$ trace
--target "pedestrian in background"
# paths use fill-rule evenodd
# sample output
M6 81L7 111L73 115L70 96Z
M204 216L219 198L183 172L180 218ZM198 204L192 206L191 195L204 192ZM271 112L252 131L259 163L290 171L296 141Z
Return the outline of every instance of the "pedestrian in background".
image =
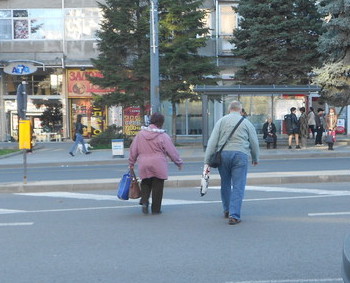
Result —
M211 134L206 148L204 164L209 164L209 157L222 147L220 146L225 145L221 153L221 163L218 168L221 179L221 196L224 214L226 218L230 218L228 224L233 225L241 222L241 208L244 195L247 177L248 163L248 155L250 154L252 158L252 163L254 166L258 164L259 154L259 144L255 128L248 119L244 119L238 127L232 136L228 139L234 127L241 119L242 104L237 101L233 101L229 106L229 113L217 121Z
M277 142L276 127L272 120L273 119L269 116L267 119L267 120L263 125L262 131L263 133L263 138L266 142L267 146L267 149L270 149L271 142L273 144L273 148L276 149L277 147Z
M79 143L82 145L82 150L84 154L90 154L91 152L87 150L85 144L83 136L83 129L88 127L84 125L83 125L81 121L82 119L82 115L78 113L77 118L75 125L75 141L69 152L70 156L74 156L74 152L75 152L77 148Z
M317 115L315 115L316 128L316 132L315 145L317 146L321 146L322 144L322 138L324 131L324 123L325 125L324 116L324 111L322 108L318 108L317 113Z
M294 137L296 145L296 149L300 149L299 142L299 123L298 119L296 115L296 108L294 107L293 106L290 110L290 114L287 114L285 117L287 131L288 137L288 141L289 149L292 149L292 141L293 137Z
M168 164L167 157L169 157L178 167L181 171L183 164L183 162L168 134L162 128L164 121L164 116L159 113L153 113L150 119L150 125L147 127L142 127L140 132L135 137L130 147L129 162L129 168L134 169L135 163L138 163L138 171L141 182L141 198L142 212L148 215L149 199L152 193L152 203L151 208L152 214L157 214L161 213L161 205L163 196L164 182L168 177Z
M313 107L310 107L310 110L307 116L308 118L308 126L312 135L312 139L316 138L315 137L316 128L315 113Z
M334 143L336 138L336 132L338 116L334 107L332 107L329 109L329 113L325 116L327 131L327 136L328 150L333 150Z
M307 145L307 139L309 135L309 131L308 118L305 111L305 107L302 107L298 109L301 113L301 114L299 118L299 131L300 135L301 147L305 149Z

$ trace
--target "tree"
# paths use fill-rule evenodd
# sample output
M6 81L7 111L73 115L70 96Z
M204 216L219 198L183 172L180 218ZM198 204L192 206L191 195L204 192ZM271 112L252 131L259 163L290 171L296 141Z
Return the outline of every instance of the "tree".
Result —
M143 0L107 0L105 4L98 3L104 17L100 29L97 33L98 41L98 46L100 53L96 59L91 59L94 67L101 71L103 77L88 77L93 84L98 85L103 88L111 88L115 90L103 96L94 96L95 104L99 106L107 106L120 105L125 106L140 106L141 112L140 114L143 118L144 110L144 106L148 103L149 95L149 1Z
M43 112L40 117L41 123L42 128L46 129L46 131L51 132L57 132L61 130L62 128L62 103L59 101L50 101L36 100L35 104L37 108L38 107L45 104L46 108Z
M235 45L233 52L235 56L245 59L246 64L235 74L235 78L242 84L307 84L309 81L309 74L313 67L319 66L319 55L317 49L317 44L318 38L322 31L322 24L319 13L316 8L315 0L277 0L267 1L261 0L247 0L240 1L238 7L233 9L242 17L240 21L239 28L233 32L234 37L232 41Z
M159 8L160 16L159 26L160 57L160 72L161 76L160 89L160 95L162 99L171 101L172 107L172 134L174 141L176 136L176 104L188 99L193 100L199 100L198 95L192 91L192 85L214 83L214 79L209 79L208 76L217 74L218 71L213 59L209 57L199 55L199 49L206 46L207 37L209 30L204 24L205 11L200 9L203 0L162 0Z
M350 11L348 1L342 0L324 0L319 3L319 10L325 19L324 24L325 31L319 40L319 50L324 60L324 65L320 68L314 70L316 76L312 79L314 83L320 85L322 89L321 96L324 100L334 106L344 107L350 103L350 36Z

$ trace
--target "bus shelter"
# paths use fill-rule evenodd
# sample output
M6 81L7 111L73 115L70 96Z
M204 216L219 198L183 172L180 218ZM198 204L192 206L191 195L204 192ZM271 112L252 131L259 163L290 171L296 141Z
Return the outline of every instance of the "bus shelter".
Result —
M267 117L271 116L276 125L278 133L282 134L284 132L283 121L283 117L290 112L291 107L299 108L304 107L307 109L312 106L315 108L319 107L318 103L319 91L321 90L319 86L311 85L291 86L293 85L262 85L258 86L246 85L218 86L208 85L198 85L193 89L202 96L202 137L203 147L206 148L210 134L217 120L224 116L227 112L228 106L232 100L236 100L241 101L244 109L248 116L248 118L253 124L257 130L257 134L262 134L262 126L265 122Z

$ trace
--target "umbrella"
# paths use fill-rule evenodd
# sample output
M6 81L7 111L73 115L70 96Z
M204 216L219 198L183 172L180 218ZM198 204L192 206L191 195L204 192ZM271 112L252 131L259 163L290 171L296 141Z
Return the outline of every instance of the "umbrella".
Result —
M207 193L209 184L209 180L210 168L208 164L205 164L204 166L202 175L201 180L200 195L203 196Z

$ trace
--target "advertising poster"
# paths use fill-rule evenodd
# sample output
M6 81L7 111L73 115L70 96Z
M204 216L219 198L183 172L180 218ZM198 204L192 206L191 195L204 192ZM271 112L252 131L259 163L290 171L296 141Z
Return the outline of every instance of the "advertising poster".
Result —
M88 127L84 129L83 137L94 137L98 135L105 129L106 125L106 113L105 109L98 107L93 106L91 99L85 98L79 99L71 99L72 126L72 130L78 114L82 115L82 123Z
M134 136L139 132L141 128L140 109L139 107L129 107L124 109L123 114L123 128L124 134L128 135L129 136Z
M95 70L87 70L83 71L79 69L72 69L67 71L68 98L72 98L87 97L92 97L92 93L97 94L105 94L114 90L112 89L103 89L93 84L88 80L88 76L95 77L102 77L101 71Z

